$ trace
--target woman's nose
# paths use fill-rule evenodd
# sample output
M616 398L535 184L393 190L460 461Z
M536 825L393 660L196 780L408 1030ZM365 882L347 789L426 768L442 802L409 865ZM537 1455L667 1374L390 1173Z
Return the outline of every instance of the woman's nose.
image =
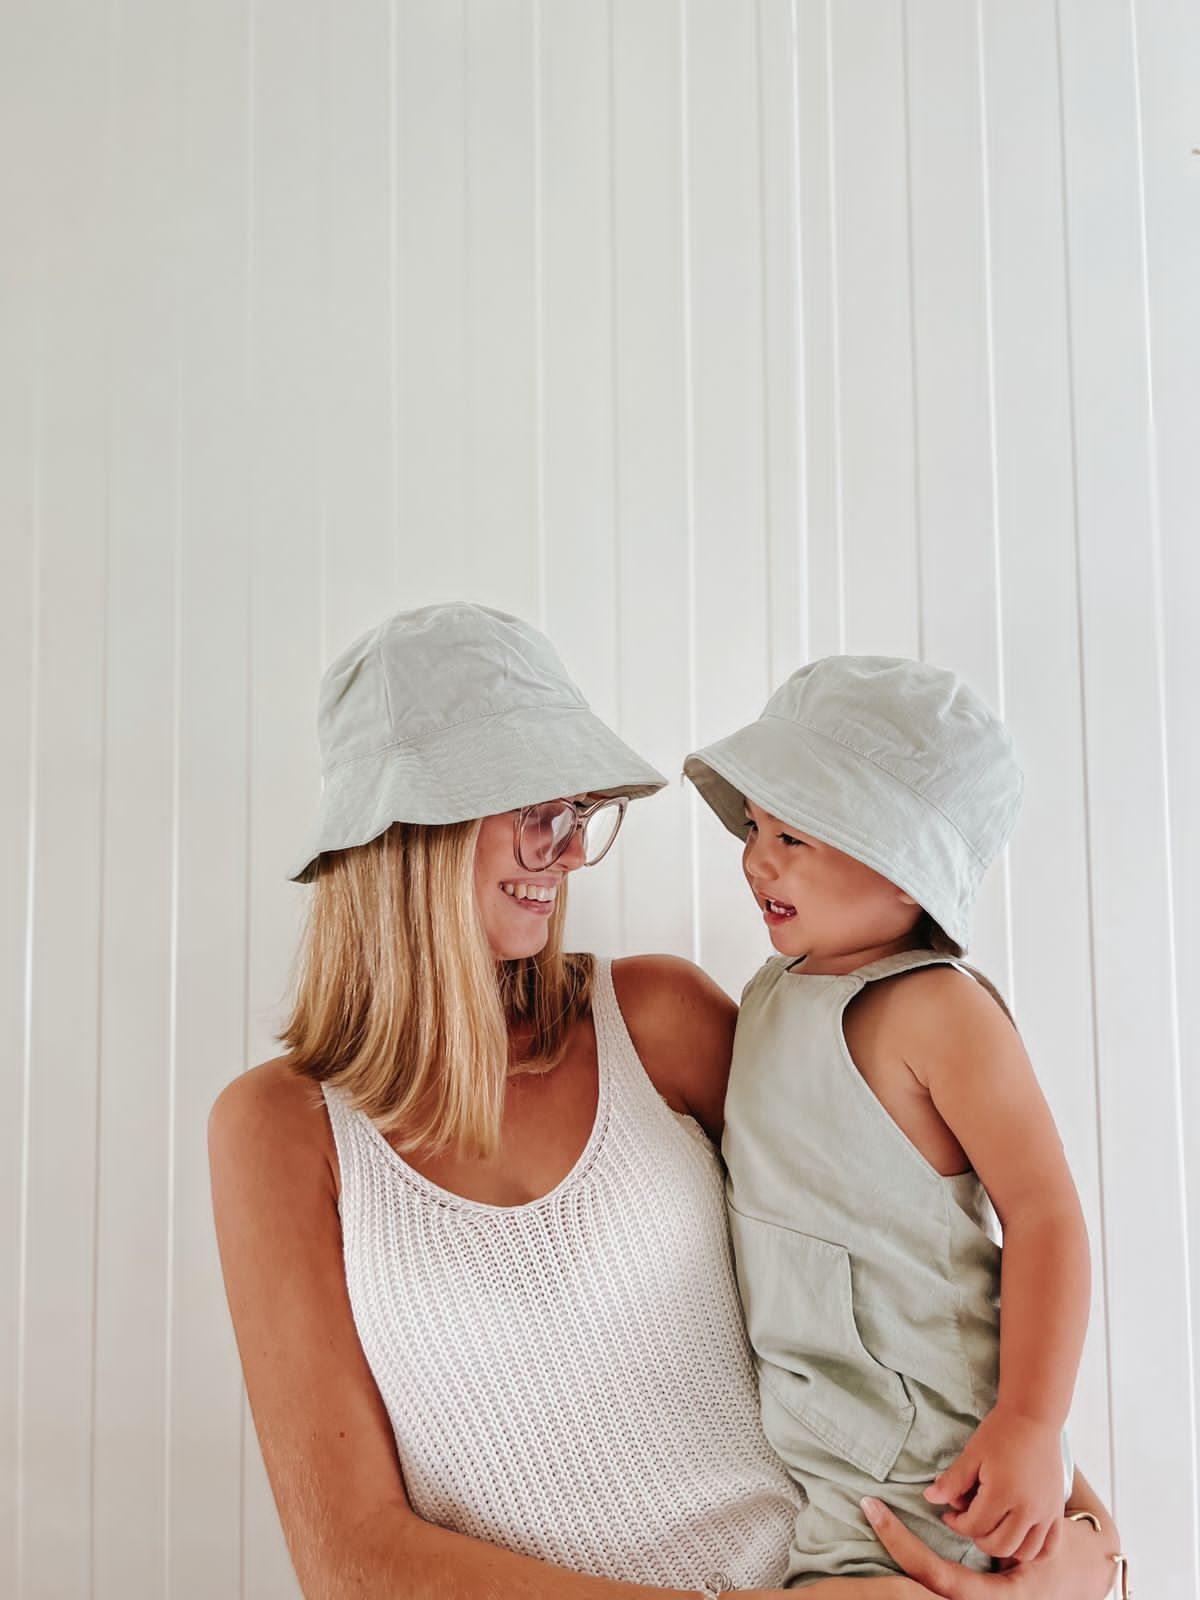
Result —
M585 864L585 849L582 829L576 829L571 838L566 848L557 859L557 864L562 866L567 871L573 870Z

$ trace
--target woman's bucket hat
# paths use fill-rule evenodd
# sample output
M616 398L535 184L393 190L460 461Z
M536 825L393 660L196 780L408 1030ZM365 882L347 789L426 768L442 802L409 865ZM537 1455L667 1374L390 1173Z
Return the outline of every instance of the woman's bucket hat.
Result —
M516 617L482 606L457 601L396 613L350 645L327 669L321 681L318 722L323 784L318 820L291 878L310 881L320 853L367 844L397 821L440 825L464 821L579 792L640 798L665 786L666 780L623 742L590 709L545 635Z
M940 927L960 955L966 951L971 911L982 876L1006 843L1018 813L1024 780L1007 729L975 692L952 673L917 661L879 656L831 656L799 669L774 693L758 720L686 758L684 772L730 831L745 838L744 800L868 865L912 896Z

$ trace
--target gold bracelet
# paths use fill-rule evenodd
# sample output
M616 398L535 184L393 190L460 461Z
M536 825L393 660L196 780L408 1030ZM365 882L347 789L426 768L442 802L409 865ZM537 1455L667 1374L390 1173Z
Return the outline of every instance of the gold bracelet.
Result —
M1115 1600L1132 1600L1132 1591L1130 1587L1130 1571L1128 1559L1119 1551L1111 1557L1117 1568L1115 1595ZM1077 1522L1086 1522L1097 1532L1103 1532L1100 1520L1091 1511L1081 1510L1072 1511L1068 1509L1064 1514L1066 1519Z

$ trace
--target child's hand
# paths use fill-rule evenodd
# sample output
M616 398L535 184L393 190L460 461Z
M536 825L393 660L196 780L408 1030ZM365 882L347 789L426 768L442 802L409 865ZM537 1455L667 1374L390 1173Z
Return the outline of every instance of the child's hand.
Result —
M997 1407L985 1418L957 1459L923 1492L927 1501L952 1507L942 1519L954 1531L972 1539L980 1550L994 1557L1029 1561L1052 1552L1060 1539L1064 1497L1063 1466L1059 1428Z

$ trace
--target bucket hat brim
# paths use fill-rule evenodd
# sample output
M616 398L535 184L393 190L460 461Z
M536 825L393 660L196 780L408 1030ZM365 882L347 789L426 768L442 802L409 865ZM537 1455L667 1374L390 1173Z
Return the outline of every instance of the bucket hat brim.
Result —
M369 844L395 823L444 824L466 821L573 794L643 798L665 787L667 780L620 739L586 705L538 706L535 718L525 706L444 726L433 734L394 743L341 763L325 776L318 822L302 856L288 876L295 882L310 882L321 853Z
M746 835L744 801L748 798L768 813L871 867L914 898L939 926L958 954L964 953L970 930L964 908L971 905L986 866L951 820L905 782L855 749L786 717L767 715L686 758L683 772L728 829L742 840Z

